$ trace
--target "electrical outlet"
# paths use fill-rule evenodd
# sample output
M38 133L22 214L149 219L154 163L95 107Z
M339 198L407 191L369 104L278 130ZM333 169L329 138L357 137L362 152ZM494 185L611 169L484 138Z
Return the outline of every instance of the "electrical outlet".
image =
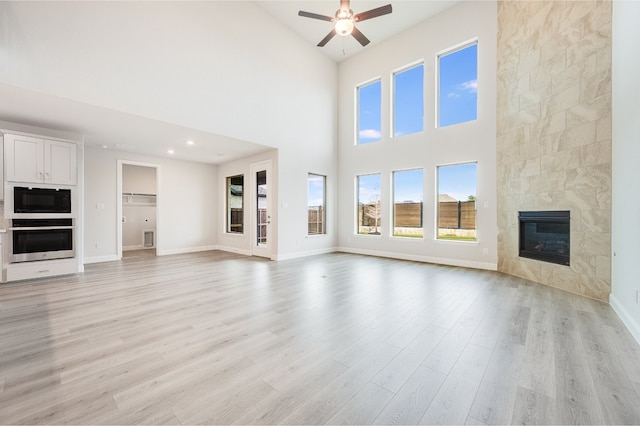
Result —
M96 243L95 246L96 249L101 249L102 247L101 243Z
M483 254L486 255L488 254L488 248L483 248Z
M639 302L640 296L640 290L638 289L636 289L635 300L635 301L637 305L640 301Z

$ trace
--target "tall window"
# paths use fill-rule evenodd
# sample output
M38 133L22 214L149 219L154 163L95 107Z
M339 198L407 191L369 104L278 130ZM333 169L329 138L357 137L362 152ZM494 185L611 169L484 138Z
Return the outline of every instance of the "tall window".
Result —
M423 63L393 74L393 136L395 137L419 132L423 131L424 113L424 68Z
M373 82L357 88L357 117L358 129L357 144L365 144L381 140L381 81L377 80Z
M477 171L477 163L470 163L438 167L438 224L437 239L471 241L476 241L476 211Z
M393 219L394 223L393 232L393 236L423 238L423 170L421 169L410 170L393 172Z
M382 231L381 226L382 211L381 204L381 174L371 174L369 175L362 175L357 177L357 191L358 197L357 216L357 234L379 235Z
M326 184L326 178L325 176L308 173L308 235L326 234L326 208L325 210L326 200L325 190Z
M229 233L234 233L243 234L243 228L244 217L243 206L244 178L242 174L237 176L227 177L226 182L227 201L226 216L226 231Z
M477 119L477 42L464 48L444 54L438 57L439 69L439 127L452 125Z

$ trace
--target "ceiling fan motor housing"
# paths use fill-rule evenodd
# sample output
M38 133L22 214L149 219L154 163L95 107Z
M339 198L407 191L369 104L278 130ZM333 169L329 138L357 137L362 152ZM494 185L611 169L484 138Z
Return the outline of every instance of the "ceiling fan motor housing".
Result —
M338 35L345 36L349 35L352 33L354 25L353 18L353 11L350 9L339 9L335 15L335 29Z

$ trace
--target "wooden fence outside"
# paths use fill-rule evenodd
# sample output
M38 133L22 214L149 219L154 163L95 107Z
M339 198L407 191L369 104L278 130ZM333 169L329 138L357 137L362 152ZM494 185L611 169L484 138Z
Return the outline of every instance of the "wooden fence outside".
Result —
M438 208L438 228L461 229L476 229L476 205L475 201L458 201L456 202L440 202ZM395 222L395 227L418 228L423 227L423 203L396 203L394 206ZM358 227L367 226L373 227L377 225L380 226L380 216L381 210L378 202L358 206Z
M460 201L456 202L439 202L438 223L438 228L461 229L476 229L476 205L475 201Z
M324 212L322 206L308 206L308 235L322 234L325 232L324 225Z

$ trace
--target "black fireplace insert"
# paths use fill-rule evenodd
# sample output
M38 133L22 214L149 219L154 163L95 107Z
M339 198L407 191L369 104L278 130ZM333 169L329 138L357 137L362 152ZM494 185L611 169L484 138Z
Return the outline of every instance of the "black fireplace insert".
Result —
M519 256L568 266L570 265L570 211L524 211L519 213Z

